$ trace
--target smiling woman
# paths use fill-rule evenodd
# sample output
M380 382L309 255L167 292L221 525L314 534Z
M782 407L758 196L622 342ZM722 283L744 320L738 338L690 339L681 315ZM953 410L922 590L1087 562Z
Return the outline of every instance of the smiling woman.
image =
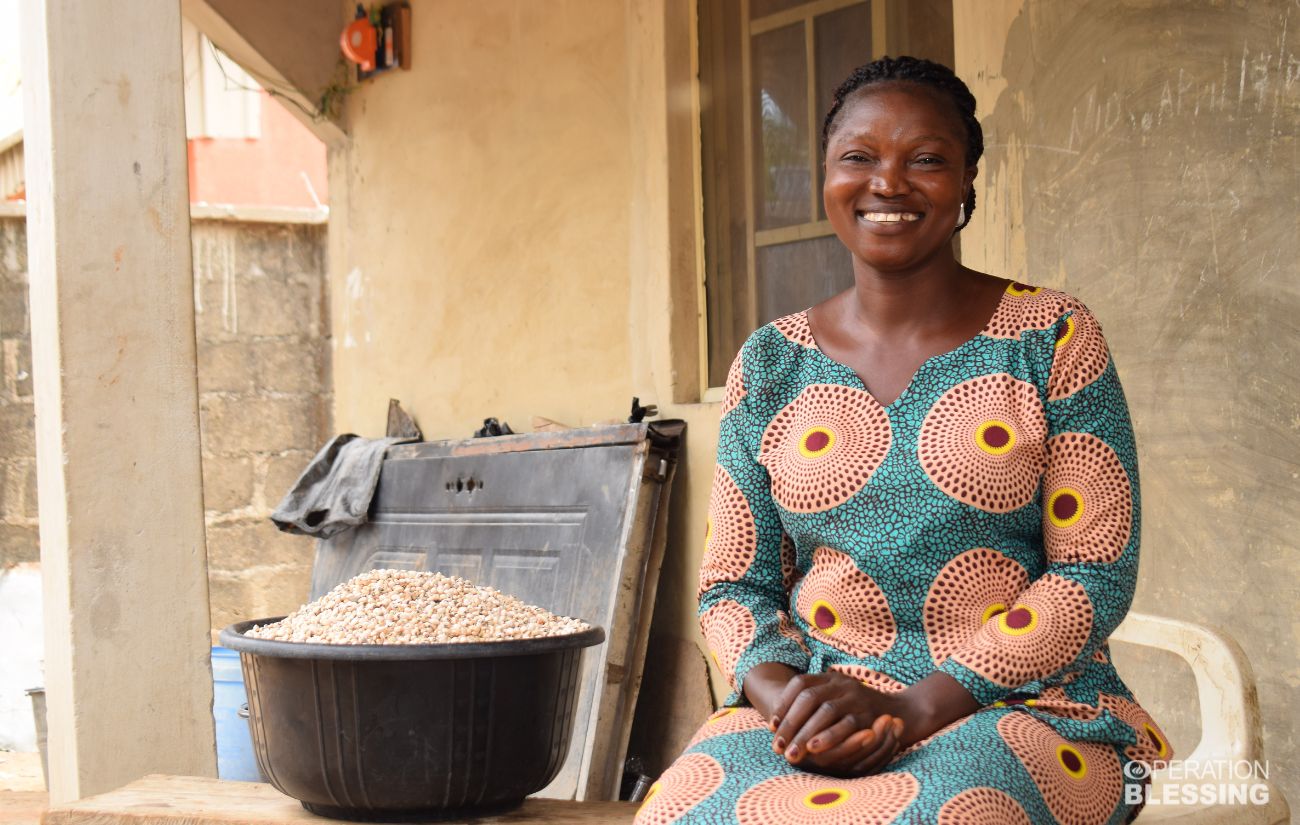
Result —
M1128 610L1136 580L1139 544L1137 456L1124 395L1098 322L1082 303L1067 294L963 268L954 256L951 238L971 217L982 136L972 95L949 68L904 56L860 66L836 91L823 129L825 215L852 260L853 286L823 302L765 325L749 336L728 373L700 589L700 627L733 691L726 701L743 724L710 720L656 786L637 817L640 822L1100 823L1129 821L1138 812L1123 793L1135 772L1121 769L1129 759L1168 760L1173 749L1112 666L1106 640Z

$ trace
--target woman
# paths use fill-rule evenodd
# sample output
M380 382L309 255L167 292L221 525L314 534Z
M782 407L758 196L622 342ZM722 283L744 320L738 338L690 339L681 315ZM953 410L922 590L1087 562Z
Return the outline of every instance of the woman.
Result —
M976 208L972 185L984 143L972 95L949 68L903 56L861 66L837 91L823 128L826 215L854 259L855 287L805 311L776 320L750 335L727 380L700 590L701 629L733 692L651 791L637 822L1103 823L1128 821L1139 810L1141 769L1123 767L1131 760L1166 761L1172 748L1110 664L1107 638L1129 608L1137 575L1139 526L1136 454L1125 400L1098 323L1084 305L1066 294L973 271L956 262L950 241Z

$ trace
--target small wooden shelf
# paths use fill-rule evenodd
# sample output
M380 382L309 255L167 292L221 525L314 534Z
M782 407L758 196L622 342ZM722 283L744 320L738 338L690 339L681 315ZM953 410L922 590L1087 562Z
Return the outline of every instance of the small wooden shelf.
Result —
M51 807L41 820L46 825L225 825L278 825L282 823L343 823L309 813L297 802L266 784L224 781L203 778L152 775L117 790L64 805ZM578 825L624 825L633 821L637 805L621 802L583 802L529 798L521 807L510 813L476 819L441 821L441 825L528 825L558 825L563 822Z

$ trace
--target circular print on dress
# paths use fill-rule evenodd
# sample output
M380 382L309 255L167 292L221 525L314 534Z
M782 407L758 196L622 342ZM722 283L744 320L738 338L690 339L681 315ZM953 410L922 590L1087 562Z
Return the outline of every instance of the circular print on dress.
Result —
M754 517L746 498L722 464L716 464L706 527L705 552L700 571L700 593L718 581L738 581L750 568L757 549L757 529Z
M869 393L852 387L830 384L814 384L807 387L774 417L766 429L761 440L759 460L770 473L772 498L787 511L804 513L821 512L842 504L865 486L884 459L892 440L888 416Z
M999 686L1015 687L1057 671L1076 659L1086 642L1093 626L1094 609L1084 587L1076 581L1054 574L1046 574L1020 594L1016 603L980 628L951 658Z
M833 664L829 666L829 670L842 673L855 679L867 687L885 693L897 693L906 689L908 685L880 672L861 665L849 664Z
M786 339L803 347L811 349L816 349L815 340L812 335L806 312L800 311L777 319L771 322L774 328Z
M759 783L744 793L736 802L736 820L743 825L878 825L890 824L919 794L919 783L910 773L900 771L846 779L801 772L777 776Z
M871 577L860 570L847 554L825 547L818 547L812 555L812 566L800 585L796 598L796 608L808 626L810 634L820 641L856 657L882 654L896 641L897 629L883 591Z
M781 636L795 642L800 649L806 654L810 654L811 652L802 633L795 624L788 614L782 610L777 610L778 625L777 630Z
M1107 821L1120 799L1123 783L1118 755L1112 746L1099 743L1073 742L1062 737L1048 724L1022 712L1011 712L997 721L997 728L1003 740L1027 770L1056 821L1065 825L1088 825Z
M1148 712L1135 702L1111 694L1099 693L1099 707L1108 711L1134 729L1138 741L1137 745L1125 747L1125 754L1130 760L1145 762L1154 769L1163 768L1172 755L1172 749L1167 739Z
M734 690L735 684L735 668L745 649L753 642L757 628L753 615L744 605L726 598L706 610L700 620L703 633L715 663Z
M722 784L725 778L725 772L719 763L711 756L701 753L689 753L677 759L651 788L647 794L634 820L639 825L669 825L676 822L686 813L716 791Z
M936 821L937 825L1031 825L1031 820L1020 803L1003 791L989 787L977 787L967 789L949 799L939 811Z
M702 741L727 734L738 733L754 730L768 730L768 720L752 707L725 707L713 713L697 731L687 746L687 750Z
M970 379L951 388L938 399L925 417L918 438L918 458L926 474L946 495L990 513L1007 513L1032 502L1045 464L1043 443L1047 432L1046 417L1035 386L1003 372Z
M1043 486L1043 528L1046 551L1050 562L1112 562L1119 558L1129 541L1132 525L1132 493L1128 475L1114 450L1102 439L1087 433L1061 433L1047 442L1047 466Z
M1099 324L1090 312L1080 307L1055 325L1055 355L1048 381L1048 400L1052 401L1069 397L1092 383L1103 374L1109 362L1110 355Z
M969 639L994 616L1007 611L1028 583L1028 573L1022 565L998 551L990 548L974 548L957 555L943 567L930 586L923 609L923 621L933 663L937 666Z
M993 316L982 332L984 336L999 339L1018 339L1025 330L1049 330L1068 310L1082 306L1079 302L1062 292L1016 282L1009 284Z

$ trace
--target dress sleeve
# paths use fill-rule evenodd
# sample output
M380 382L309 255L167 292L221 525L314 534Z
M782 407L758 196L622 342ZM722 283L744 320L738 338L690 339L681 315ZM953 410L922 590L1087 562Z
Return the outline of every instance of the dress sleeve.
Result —
M765 662L784 663L802 672L809 668L809 654L787 614L789 607L788 583L793 571L792 545L784 537L766 469L756 461L762 426L753 420L745 388L744 361L747 346L738 355L729 373L723 405L699 587L699 624L714 661L732 689L726 706L744 705L743 680L750 668Z
M939 666L967 688L985 706L1031 683L1066 680L1092 660L1130 608L1135 589L1139 555L1140 503L1137 460L1131 420L1121 385L1099 325L1087 308L1077 304L1057 322L1054 356L1047 383L1045 469L1041 487L1042 533L1046 564L1043 574L1029 584L1006 611L993 615Z

